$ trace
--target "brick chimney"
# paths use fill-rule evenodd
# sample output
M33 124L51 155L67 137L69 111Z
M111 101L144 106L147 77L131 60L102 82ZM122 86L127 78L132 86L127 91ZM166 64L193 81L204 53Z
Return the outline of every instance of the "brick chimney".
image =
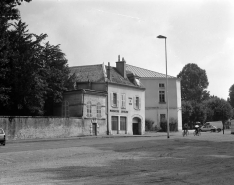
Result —
M120 55L118 55L118 61L116 62L116 66L117 70L121 75L123 78L127 78L126 71L126 62L123 57L121 62L120 59Z

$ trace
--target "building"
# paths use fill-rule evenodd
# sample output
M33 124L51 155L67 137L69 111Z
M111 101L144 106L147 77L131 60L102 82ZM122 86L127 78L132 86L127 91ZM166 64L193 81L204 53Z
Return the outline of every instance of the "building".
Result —
M131 73L140 77L141 82L146 89L145 94L145 115L146 119L154 120L154 125L160 126L160 122L163 122L167 116L166 87L166 75L145 69L130 65L126 65L126 70ZM180 79L172 76L168 76L168 89L169 111L169 123L177 123L177 129L182 130L182 122L181 99L181 90Z
M107 93L102 91L98 91L87 89L79 89L77 90L67 91L63 93L63 99L62 104L56 104L54 107L54 114L55 116L82 118L82 124L84 124L78 127L84 129L80 132L86 135L105 135L106 133L106 123L107 119L106 112L106 101Z
M106 134L129 134L140 135L144 134L145 128L145 89L142 85L139 77L132 73L126 72L126 62L123 58L120 62L120 55L116 63L116 67L106 66L104 64L70 67L71 74L75 74L76 78L75 88L76 90L64 93L64 105L59 114L65 116L67 115L72 116L80 116L88 121L84 124L90 125L93 120L99 125L99 133L103 134L103 129L100 129L100 122L106 121ZM101 102L101 106L103 107L102 112L106 109L106 116L98 117L98 113L93 114L89 114L90 109L93 113L98 110L97 102ZM77 99L82 98L83 94L87 99L82 101ZM106 92L106 101L102 100ZM70 102L66 105L65 107L66 102Z

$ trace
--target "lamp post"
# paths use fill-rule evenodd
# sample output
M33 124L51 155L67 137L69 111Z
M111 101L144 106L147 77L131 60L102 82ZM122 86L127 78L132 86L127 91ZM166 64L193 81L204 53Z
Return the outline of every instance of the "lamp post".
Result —
M168 83L167 68L167 54L166 41L167 37L160 35L156 37L160 39L165 39L165 54L166 68L166 92L167 106L167 138L170 138L169 133L169 107L168 92Z

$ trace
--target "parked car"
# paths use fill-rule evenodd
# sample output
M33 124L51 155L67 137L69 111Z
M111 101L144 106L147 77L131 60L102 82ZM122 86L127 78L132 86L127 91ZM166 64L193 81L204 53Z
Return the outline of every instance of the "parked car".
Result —
M206 124L200 127L200 131L207 131L216 132L216 131L220 132L221 130L222 129L218 128L217 127L210 124Z
M4 146L6 142L5 133L3 129L1 127L0 130L0 143Z

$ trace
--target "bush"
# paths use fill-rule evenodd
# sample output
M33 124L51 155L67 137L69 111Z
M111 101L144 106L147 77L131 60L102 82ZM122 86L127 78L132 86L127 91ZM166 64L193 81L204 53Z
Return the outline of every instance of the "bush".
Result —
M145 122L145 131L154 131L155 129L153 125L154 123L154 121L150 119L146 119Z
M172 131L178 131L177 121L173 118L170 118L169 123L169 130ZM167 132L167 121L166 120L162 120L164 121L160 122L161 131L163 132Z

